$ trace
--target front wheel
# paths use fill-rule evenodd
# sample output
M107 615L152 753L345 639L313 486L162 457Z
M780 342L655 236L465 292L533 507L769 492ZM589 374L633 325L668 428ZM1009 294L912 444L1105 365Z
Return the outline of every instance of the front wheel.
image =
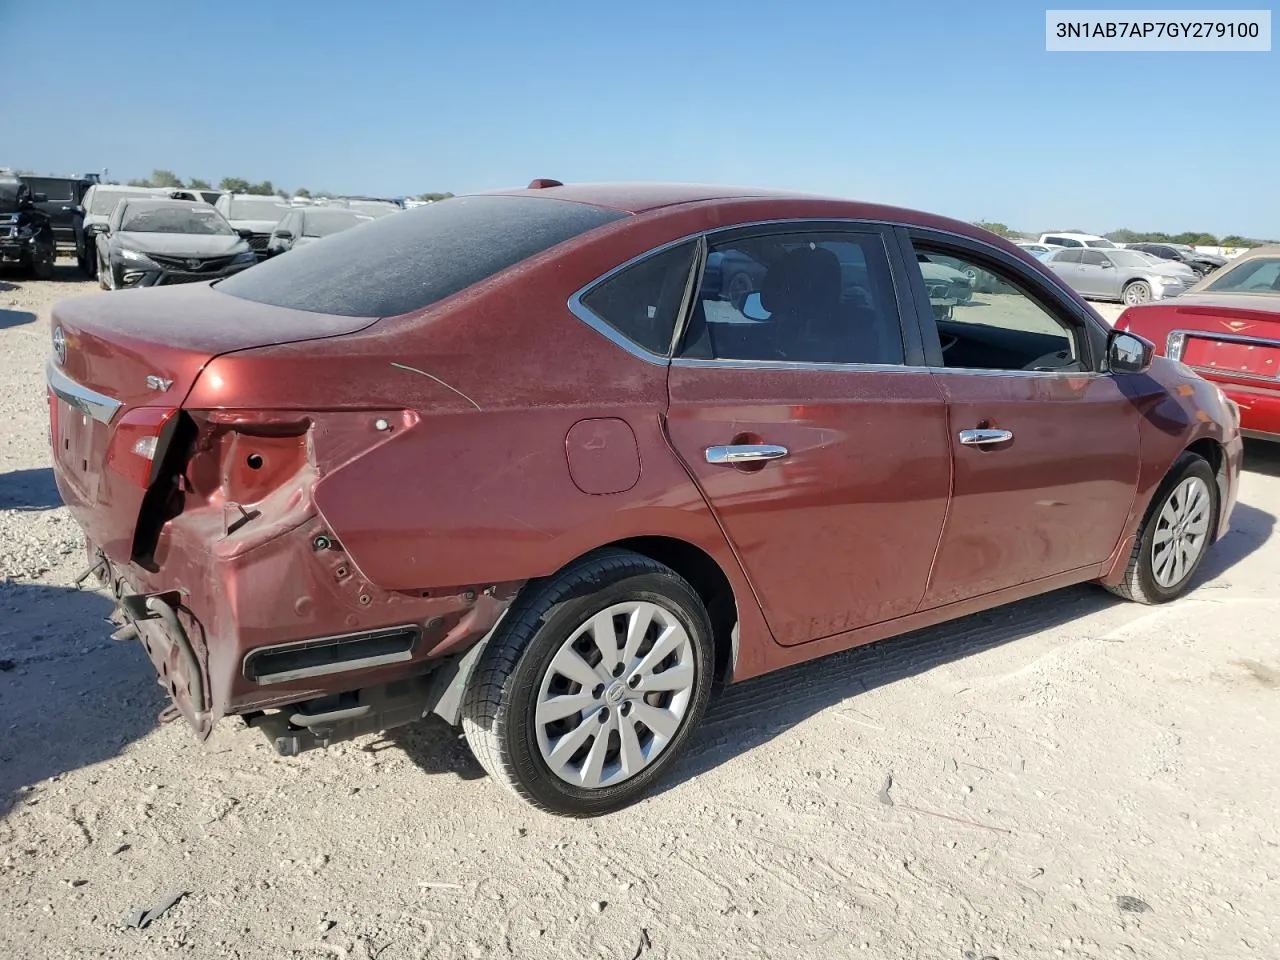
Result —
M1119 596L1145 604L1165 603L1184 594L1204 558L1216 527L1219 513L1219 491L1213 470L1205 458L1193 453L1184 453L1175 463L1153 498L1138 533L1122 583L1107 589Z
M1150 286L1146 281L1136 280L1127 284L1123 291L1123 300L1126 305L1135 305L1149 302L1152 298L1152 291Z
M107 291L114 289L114 278L111 265L99 254L98 261L97 277L100 289Z
M630 551L606 550L593 555L532 587L530 595L519 599L476 663L463 703L462 724L467 741L486 772L533 806L562 816L595 816L620 808L641 797L677 758L705 710L711 687L714 662L710 622L704 604L688 583L670 568Z
M50 280L53 276L56 257L56 246L51 246L42 252L37 250L33 255L32 274L35 279L42 280Z

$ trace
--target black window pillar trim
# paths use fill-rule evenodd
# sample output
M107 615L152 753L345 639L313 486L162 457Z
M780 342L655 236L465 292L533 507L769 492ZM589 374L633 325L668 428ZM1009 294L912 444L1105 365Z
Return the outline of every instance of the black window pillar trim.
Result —
M1060 288L1061 280L1043 277L1027 265L1003 250L965 236L919 227L900 228L905 247L902 254L909 264L915 261L914 242L951 250L958 254L975 256L979 267L984 261L1020 280L1035 293L1046 309L1081 333L1080 346L1088 355L1083 358L1088 369L1096 373L1105 373L1107 348L1110 329L1090 311L1082 308ZM917 300L916 317L923 328L927 366L944 367L940 340L920 271L914 270L911 284Z

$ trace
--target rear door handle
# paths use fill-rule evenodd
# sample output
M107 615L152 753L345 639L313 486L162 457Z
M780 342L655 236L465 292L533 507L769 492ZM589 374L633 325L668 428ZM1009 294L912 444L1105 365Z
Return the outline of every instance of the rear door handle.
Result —
M731 465L754 462L776 460L787 456L789 451L784 446L768 444L743 444L739 445L725 445L708 447L705 452L706 461L711 464L720 465Z
M960 431L959 435L959 441L962 445L977 446L992 445L1007 442L1014 438L1012 431L996 429L969 429Z

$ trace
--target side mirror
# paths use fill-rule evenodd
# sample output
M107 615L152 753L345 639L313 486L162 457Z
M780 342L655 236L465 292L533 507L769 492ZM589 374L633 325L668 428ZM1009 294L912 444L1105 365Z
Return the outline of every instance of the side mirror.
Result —
M1154 345L1143 338L1129 332L1112 330L1108 337L1107 348L1108 369L1114 373L1141 373L1149 370L1154 354Z
M293 240L294 238L292 232L287 230L283 230L275 232L275 237L282 240Z
M253 234L252 230L248 228L239 228L235 231L242 239L249 240L252 238Z
M1114 265L1108 261L1098 265L1103 269L1114 269Z

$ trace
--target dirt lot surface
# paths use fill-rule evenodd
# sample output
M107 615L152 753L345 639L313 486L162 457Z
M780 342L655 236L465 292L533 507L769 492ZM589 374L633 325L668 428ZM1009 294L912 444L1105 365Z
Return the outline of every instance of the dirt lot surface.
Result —
M536 815L486 780L453 732L434 722L293 759L277 759L257 733L229 720L201 747L181 724L157 725L164 702L141 648L108 640L105 600L69 587L83 560L77 528L61 506L48 468L43 372L50 304L92 290L62 265L54 283L0 282L0 397L6 413L0 450L0 956L11 958L555 958L868 957L973 960L1037 957L1250 958L1280 957L1280 598L1280 547L1271 538L1280 503L1280 451L1252 446L1232 533L1214 549L1190 598L1157 610L1120 602L1093 588L1074 588L725 690L687 756L659 794L624 812L590 823ZM142 930L125 925L132 910L160 905L173 892L184 896Z

